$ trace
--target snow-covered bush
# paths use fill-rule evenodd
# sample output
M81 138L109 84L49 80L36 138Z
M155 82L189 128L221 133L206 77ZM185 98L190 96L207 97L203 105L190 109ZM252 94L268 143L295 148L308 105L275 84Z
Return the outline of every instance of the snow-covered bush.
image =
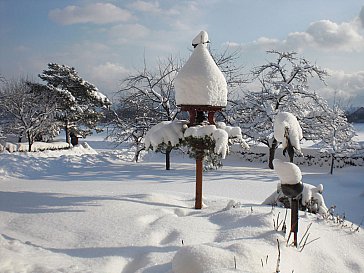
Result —
M34 142L32 146L31 147L31 151L33 152L51 150L58 150L67 149L71 147L68 143L64 142L47 142L49 143L43 142ZM5 146L6 150L11 153L14 152L25 152L29 151L29 147L28 143L19 143L15 144L8 142L7 142Z
M290 146L296 149L297 153L301 153L300 140L303 138L302 129L296 117L292 114L288 112L281 112L276 115L274 122L274 136L276 140L282 144L284 153L287 148L289 153Z
M205 158L205 169L211 169L221 166L221 159L225 158L229 151L229 144L233 142L238 142L245 149L250 148L243 139L242 137L240 128L229 126L222 122L215 125L199 125L187 127L188 122L183 120L176 120L174 121L164 121L150 128L146 134L144 142L146 149L152 149L155 151L160 151L167 146L173 147L184 146L188 149L189 156L193 158Z
M326 216L329 211L326 205L322 194L323 192L323 187L322 183L317 186L311 185L312 184L303 183L303 191L301 196L299 199L299 208L301 211L305 211ZM281 188L281 183L278 183L276 192L272 193L269 197L264 200L262 204L267 205L279 206L281 207L290 208L290 203L289 198L284 195Z
M38 151L53 150L57 150L66 149L70 148L70 144L69 144L65 142L34 142L31 149L34 152ZM18 143L18 151L20 152L24 152L28 151L29 148L27 143Z
M5 145L7 151L12 152L10 153L15 152L19 149L18 148L17 145L13 144L14 143L7 142Z
M151 148L155 151L161 148L160 145L169 145L173 147L178 146L184 139L184 132L187 127L187 122L183 120L177 120L173 121L164 121L157 124L150 128L146 134L144 141L145 147L147 150Z
M331 165L331 154L317 148L301 148L303 155L295 157L295 165L308 166L327 167ZM264 163L268 162L269 152L268 147L251 145L249 150L242 149L238 146L233 146L230 150L240 157L243 160L250 162L255 162ZM334 164L335 168L350 166L364 166L364 153L359 151L363 151L363 148L361 148L352 153L340 154L336 155L334 160ZM277 148L277 153L276 158L284 159L282 152L283 148Z
M282 185L296 185L302 182L302 174L298 166L292 163L288 162L284 162L276 158L273 162L274 168L280 180L277 186L277 191L269 196L263 203L267 205L283 206L289 208L291 204L289 198L284 194L282 189ZM328 209L325 204L324 199L322 195L323 191L323 185L321 184L317 186L318 187L309 184L303 183L303 191L298 195L299 205L299 209L301 210L319 214L324 216L328 213Z

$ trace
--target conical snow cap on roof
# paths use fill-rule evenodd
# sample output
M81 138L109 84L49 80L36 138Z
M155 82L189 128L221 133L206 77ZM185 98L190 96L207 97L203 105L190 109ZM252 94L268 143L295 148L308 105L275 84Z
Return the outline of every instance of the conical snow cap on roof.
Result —
M227 84L224 76L212 58L206 46L208 39L208 35L206 31L202 31L193 39L192 44L196 46L191 56L179 72L175 80L176 101L177 105L204 105L225 107L227 103Z

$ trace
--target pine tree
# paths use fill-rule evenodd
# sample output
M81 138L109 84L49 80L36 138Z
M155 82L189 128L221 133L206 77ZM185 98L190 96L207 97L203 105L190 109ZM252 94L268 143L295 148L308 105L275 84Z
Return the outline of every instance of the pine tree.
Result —
M100 119L104 117L102 109L111 105L111 103L107 97L98 91L98 89L92 84L82 79L73 67L53 63L48 64L48 70L44 70L39 76L42 80L47 81L47 85L50 91L57 99L57 119L63 123L63 126L66 132L66 141L70 144L70 133L79 134L84 137L87 135L91 134L93 129L98 130L97 126Z

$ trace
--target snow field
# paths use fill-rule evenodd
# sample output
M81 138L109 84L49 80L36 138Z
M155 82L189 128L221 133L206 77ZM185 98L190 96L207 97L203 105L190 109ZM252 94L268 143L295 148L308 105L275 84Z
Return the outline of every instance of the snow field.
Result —
M285 244L287 236L273 229L273 221L284 217L285 209L260 205L265 198L275 191L279 180L276 174L263 164L246 163L233 156L228 156L222 169L204 174L204 203L208 206L202 210L194 210L195 168L193 160L174 152L172 156L172 171L164 171L164 157L154 153L146 154L141 163L132 163L133 153L125 147L119 150L102 149L100 143L98 151L88 148L90 154L79 154L69 151L44 153L28 154L0 154L0 272L48 273L52 272L91 273L127 273L138 272L151 273L274 272L278 255L277 238L281 248L281 272L363 272L364 232L352 232L320 217L308 213L300 212L299 240L311 223L310 239L321 238L306 246L302 252ZM345 189L344 202L336 205L342 209L345 203L350 212L354 212L358 223L364 202L361 188L362 168L344 168L331 177L319 169L303 167L302 172L303 180L313 184L323 183L325 200L331 205ZM288 212L287 225L291 222Z

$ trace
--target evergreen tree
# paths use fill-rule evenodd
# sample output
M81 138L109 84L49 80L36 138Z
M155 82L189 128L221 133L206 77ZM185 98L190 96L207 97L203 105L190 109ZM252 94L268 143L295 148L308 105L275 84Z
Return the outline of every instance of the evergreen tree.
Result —
M66 132L66 141L70 144L70 133L79 134L84 137L87 135L91 134L93 129L98 130L97 124L104 116L102 109L111 105L111 103L107 97L98 91L98 89L92 84L82 79L73 67L71 67L54 63L50 63L48 66L48 70L44 70L43 73L38 76L46 82L50 91L57 99L57 119L63 123L63 126Z

